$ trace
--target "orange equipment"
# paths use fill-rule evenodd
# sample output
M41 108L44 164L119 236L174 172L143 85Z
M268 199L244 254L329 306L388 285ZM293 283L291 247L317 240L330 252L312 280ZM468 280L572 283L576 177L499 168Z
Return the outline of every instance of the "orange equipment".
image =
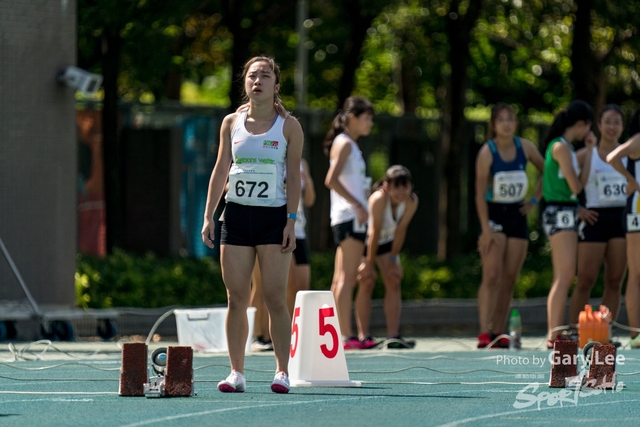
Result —
M610 314L609 309L605 306L601 304L599 311L593 313L591 305L585 305L585 310L580 313L578 327L579 347L583 349L585 345L592 341L598 342L602 344L606 344L610 342L609 337L609 328Z

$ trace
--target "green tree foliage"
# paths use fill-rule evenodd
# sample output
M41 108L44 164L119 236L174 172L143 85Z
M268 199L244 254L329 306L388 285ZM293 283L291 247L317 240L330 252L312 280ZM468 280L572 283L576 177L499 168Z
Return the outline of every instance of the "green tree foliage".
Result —
M531 2L519 1L507 2L490 2L490 6L479 20L475 30L474 42L471 47L473 61L469 71L473 83L471 99L476 103L486 105L504 101L518 106L521 112L554 110L558 105L566 103L572 98L572 90L568 77L572 67L570 59L571 35L570 30L572 25L569 5L556 2L535 1Z
M292 93L294 50L298 42L292 2L274 12L272 2L240 2L242 7L218 1L183 1L177 7L151 0L78 0L78 49L80 66L100 72L104 38L107 33L117 35L122 41L118 94L125 100L161 100L167 98L167 74L174 72L210 93L209 102L214 104L224 97L228 103L232 77L230 66L235 36L232 29L253 35L247 45L249 55L264 53L275 55L283 67L284 94ZM640 85L636 63L640 43L635 35L640 8L634 1L576 0L485 0L473 32L469 47L472 59L468 71L471 85L467 95L469 105L489 105L501 100L522 106L523 110L552 111L575 96L573 63L578 61L572 54L578 5L591 6L588 45L591 52L587 60L601 62L608 99L624 104L637 93ZM439 107L437 93L450 67L447 58L446 18L449 12L448 2L441 0L397 0L376 3L362 2L357 9L361 16L373 15L357 61L356 80L353 91L373 99L378 110L399 114L411 112L426 116ZM337 0L310 1L309 17L305 24L309 31L308 48L311 65L308 78L310 106L331 109L336 106L353 28L353 11ZM266 17L279 17L267 24Z
M117 87L117 96L123 100L166 100L167 77L171 71L182 75L185 69L180 49L184 32L184 17L195 9L195 1L186 0L174 4L156 0L78 0L78 61L80 66L104 73L106 49L116 49L118 78ZM109 42L118 44L109 46Z
M337 90L343 76L343 59L345 55L345 45L349 36L349 30L345 14L339 2L327 0L309 2L309 16L304 24L308 31L308 37L305 46L309 53L309 73L307 77L307 87L308 93L307 102L309 107L333 110L338 107L339 100ZM296 35L288 46L293 49L299 43Z
M253 28L256 24L254 13L239 20L239 25L228 25L232 21L240 19L232 16L236 12L224 11L214 8L210 8L190 15L185 21L185 36L188 41L183 52L183 59L186 65L183 88L183 101L190 104L202 104L228 107L232 107L232 97L237 105L240 101L241 87L238 79L242 63L254 55L274 55L283 68L283 93L288 93L288 85L292 85L288 73L293 71L291 54L284 58L274 53L274 47L286 43L293 32L293 15L280 19L281 25L275 26L263 26L259 29ZM234 52L234 45L239 38L248 50L242 58L238 58L238 64L233 64L233 55L242 55ZM235 35L232 30L233 26L241 28L243 35ZM252 35L250 40L243 41L245 29Z
M638 15L640 7L637 2L631 1L612 2L601 0L584 0L576 3L577 9L574 23L572 57L573 68L571 78L574 84L576 97L584 99L595 106L597 112L604 104L616 99L617 103L625 104L625 98L637 93L640 86L635 60L640 51L640 44L635 36L640 19Z
M309 53L308 106L334 110L348 94L361 94L372 100L378 112L442 118L440 134L446 159L443 176L450 181L447 206L460 206L463 161L458 161L468 143L465 118L500 101L518 106L519 114L546 118L577 96L598 106L607 101L623 105L628 112L636 108L640 87L640 70L636 60L640 52L640 40L635 36L640 19L640 7L635 0L355 0L347 2L335 0L310 0L305 47ZM118 229L118 156L116 104L118 100L157 101L172 99L229 107L239 104L241 83L236 79L246 58L260 53L275 56L282 68L282 94L289 109L294 108L293 89L295 50L300 37L296 32L295 0L185 0L174 4L155 0L78 0L78 54L80 66L104 74L104 132L107 193L108 247L118 241L111 233ZM461 239L451 230L460 224L459 212L449 212L443 231L455 245Z
M234 39L246 40L247 56L262 53L274 55L283 67L283 91L290 106L293 100L294 51L298 43L293 1L277 7L276 2L232 2L187 0L172 8L153 0L78 0L78 50L80 66L100 71L104 34L117 34L122 40L118 93L125 100L162 100L167 98L167 76L174 71L187 83L187 98L214 105L228 105L233 77L231 67ZM589 37L585 42L591 52L586 60L601 62L608 100L635 107L628 99L636 95L640 86L636 61L640 48L636 33L639 6L634 1L576 0L485 0L468 45L472 60L467 72L471 82L466 97L469 106L489 105L502 100L518 106L521 111L553 111L576 96L574 63L580 59L572 55L578 6L590 7ZM310 108L336 108L348 57L356 57L355 83L352 92L367 96L376 103L377 110L398 114L413 112L419 115L432 115L442 107L443 79L450 71L446 30L450 2L442 0L402 0L359 3L350 10L342 1L318 0L309 3L307 48L310 60L308 83ZM354 34L354 16L373 17L367 29L361 52L355 55L347 52ZM196 87L206 95L202 99L191 95ZM469 1L460 3L464 11Z
M241 104L243 83L238 78L241 74L244 63L252 56L263 54L275 56L279 62L282 60L275 55L279 40L269 40L268 35L271 28L278 25L293 26L295 13L295 0L222 0L219 11L216 7L207 8L214 13L222 13L222 22L229 30L233 37L230 60L232 81L229 95L231 107L234 107ZM265 44L260 45L259 40L262 40ZM268 48L264 49L266 42Z
M469 72L475 84L471 103L490 104L503 100L519 106L521 112L542 111L553 111L575 98L585 99L597 108L605 102L627 103L627 98L637 92L640 85L634 79L635 58L639 47L635 35L638 5L631 1L614 2L598 1L530 1L489 1L488 5L476 28L475 42L471 48L474 60Z
M308 107L333 110L340 107L346 97L359 91L354 90L357 71L363 59L362 49L372 22L389 1L381 0L357 0L346 2L335 0L318 0L309 2L309 17L304 24L308 29L308 37L305 46L309 53L309 73L307 77L308 91ZM297 35L293 35L287 48L293 49L298 43Z
M470 87L466 97L469 106L487 106L502 101L516 105L522 114L535 114L539 112L553 112L577 96L574 80L576 75L574 63L577 59L572 53L577 9L584 3L568 0L486 0L475 26L469 48L472 59L467 72L470 78ZM356 91L363 91L375 101L379 110L399 114L412 108L403 108L401 100L412 95L403 92L417 93L417 115L429 115L433 108L439 107L438 92L441 88L441 76L447 74L450 66L446 56L447 42L444 25L448 9L445 1L412 0L392 2L377 16L368 32L369 36L365 42L364 59L358 71ZM607 102L615 102L633 109L640 84L636 62L639 46L637 37L632 37L638 24L638 5L633 1L612 2L593 1L591 24L586 42L595 59L602 58L605 77ZM417 52L413 72L419 76L417 91L410 85L404 85L399 72L408 69L402 62L406 56L412 57ZM582 75L596 68L596 64L578 66Z
M436 96L437 85L446 60L442 21L434 11L424 5L422 1L414 0L406 3L391 3L376 17L368 31L368 35L363 51L363 60L357 74L356 92L361 93L375 102L378 110L395 114L414 113L425 117L439 105Z

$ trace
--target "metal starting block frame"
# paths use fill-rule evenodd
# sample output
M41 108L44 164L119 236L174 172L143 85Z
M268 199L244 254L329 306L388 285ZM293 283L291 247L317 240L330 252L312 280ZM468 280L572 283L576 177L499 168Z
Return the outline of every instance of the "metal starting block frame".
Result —
M152 354L149 369L149 382L143 383L143 392L146 398L172 397L190 397L195 395L194 387L193 354L193 349L188 346L170 346L167 348L158 348Z
M158 376L154 377L150 376L149 378L149 382L143 384L143 390L145 397L150 398L164 397L165 395L164 382L165 380L163 376ZM152 369L150 367L150 372Z

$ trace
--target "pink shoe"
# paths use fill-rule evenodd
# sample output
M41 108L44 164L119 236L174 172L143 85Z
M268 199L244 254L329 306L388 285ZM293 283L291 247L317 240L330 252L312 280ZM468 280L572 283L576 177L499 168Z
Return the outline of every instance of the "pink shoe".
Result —
M345 350L359 350L363 349L362 344L362 343L358 338L354 337L346 338L343 342L343 346Z
M360 341L361 345L361 349L370 349L375 347L379 344L370 336L366 336Z

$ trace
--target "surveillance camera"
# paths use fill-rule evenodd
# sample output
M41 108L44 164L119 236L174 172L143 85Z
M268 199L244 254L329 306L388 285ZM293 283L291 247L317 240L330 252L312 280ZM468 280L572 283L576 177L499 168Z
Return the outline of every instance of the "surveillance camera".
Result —
M85 94L90 95L94 94L100 87L103 79L101 75L95 74L74 66L67 66L60 70L57 75L57 79L58 83L65 84L80 91Z

